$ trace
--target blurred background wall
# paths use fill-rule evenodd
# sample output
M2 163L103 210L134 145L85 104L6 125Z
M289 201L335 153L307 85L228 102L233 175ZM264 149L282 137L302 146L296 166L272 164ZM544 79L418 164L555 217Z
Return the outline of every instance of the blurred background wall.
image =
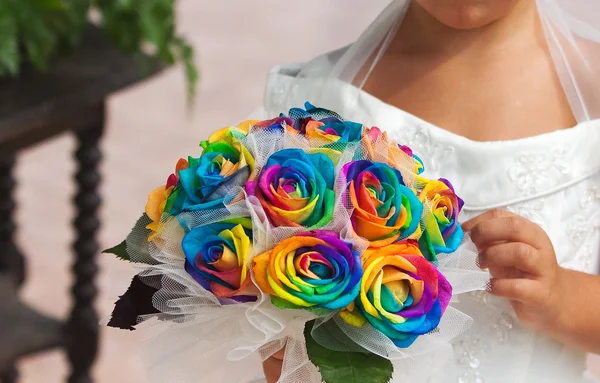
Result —
M386 4L388 0L311 0L297 1L263 0L254 1L240 0L217 1L199 0L178 0L179 27L196 49L201 76L197 99L190 111L186 111L185 85L181 68L171 69L145 83L114 96L109 102L107 134L103 145L105 152L103 193L105 202L102 212L104 226L101 237L103 249L119 243L143 211L147 194L171 173L178 158L199 153L198 143L213 130L244 119L261 104L264 82L269 69L279 63L304 61L318 54L344 45L354 40ZM74 171L70 156L74 141L66 136L40 146L21 155L17 173L21 187L17 195L19 203L18 220L23 225L18 238L29 261L29 279L24 291L25 299L49 314L64 316L69 308L67 292L70 286L70 224L72 209L69 201L64 198L65 190L72 190L71 176ZM141 362L137 355L140 342L139 335L102 327L101 354L95 368L97 382L133 383L144 382ZM129 264L118 261L109 255L101 255L100 293L97 306L102 316L107 316L116 297L125 290L134 272ZM26 383L60 382L66 374L66 365L60 352L34 357L21 363L22 381Z

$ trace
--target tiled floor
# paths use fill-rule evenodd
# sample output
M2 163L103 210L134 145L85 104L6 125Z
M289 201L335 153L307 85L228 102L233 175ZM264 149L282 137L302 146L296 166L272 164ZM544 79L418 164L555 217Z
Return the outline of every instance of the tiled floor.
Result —
M179 69L170 70L145 83L114 96L109 101L108 132L104 142L105 158L103 169L105 180L103 188L105 203L102 212L105 225L100 238L104 247L120 242L143 210L147 193L164 180L179 157L198 153L198 142L212 130L243 119L261 103L262 89L267 70L278 63L300 61L351 41L382 8L387 0L330 0L326 1L234 0L225 1L179 0L180 28L196 47L202 75L198 98L192 110L187 111L182 73ZM23 291L26 299L47 313L63 317L69 310L68 291L71 281L68 271L71 260L68 247L72 239L69 225L72 213L69 201L73 193L71 152L74 143L70 137L63 137L33 149L21 155L17 173L20 181L18 218L21 225L19 240L29 259L29 282ZM140 342L138 334L102 328L102 346L95 372L96 382L135 383L144 382L141 363L136 355ZM114 300L126 287L133 272L129 265L104 254L100 259L101 269L98 308L104 317L109 313ZM32 358L22 363L22 381L26 383L46 383L61 382L67 371L62 354L56 352Z

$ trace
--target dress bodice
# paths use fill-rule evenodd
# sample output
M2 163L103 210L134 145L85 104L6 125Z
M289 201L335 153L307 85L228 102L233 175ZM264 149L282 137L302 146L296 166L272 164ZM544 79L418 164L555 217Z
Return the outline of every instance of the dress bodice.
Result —
M424 160L426 178L446 178L451 180L465 204L461 219L465 220L493 208L505 208L534 222L543 228L552 240L559 264L563 267L596 274L600 268L600 120L582 123L572 128L518 140L491 142L476 142L446 131L360 91L355 108L359 108L361 116L368 116L368 121L360 121L387 131L389 136L410 147ZM422 382L501 383L584 382L585 354L521 326L508 304L479 291L461 298L462 310L474 318L474 326L454 342L456 362L451 371L441 367L438 375ZM274 68L269 77L264 104L284 110L287 105L279 105L300 65ZM334 90L328 89L331 99L322 106L333 109L349 94L356 95L357 89L350 85L339 83ZM495 314L491 317L487 314L493 305Z

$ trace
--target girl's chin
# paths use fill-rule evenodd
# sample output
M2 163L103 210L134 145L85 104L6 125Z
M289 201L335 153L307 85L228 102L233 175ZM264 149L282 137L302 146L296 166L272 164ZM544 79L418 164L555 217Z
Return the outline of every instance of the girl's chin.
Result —
M453 29L468 30L480 28L493 23L507 16L514 8L518 4L524 2L533 1L531 0L414 0L417 5L439 22Z

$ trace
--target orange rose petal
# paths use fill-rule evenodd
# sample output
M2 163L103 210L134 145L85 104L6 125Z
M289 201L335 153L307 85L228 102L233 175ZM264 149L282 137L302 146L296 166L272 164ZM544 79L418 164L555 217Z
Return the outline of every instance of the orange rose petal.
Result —
M231 289L216 282L210 282L210 287L213 294L218 297L226 298L230 298L235 295L235 294L237 290L231 290Z
M265 293L271 295L275 295L275 293L271 287L268 281L268 272L271 252L266 252L262 254L254 257L252 270L257 284L260 289Z
M379 224L359 216L354 216L355 231L359 235L370 241L374 241L383 238L387 238L388 236L392 236L394 232L399 230L401 226L387 226L384 224ZM399 231L394 237L398 238L400 235Z
M253 296L261 294L256 287L252 282L250 278L247 278L237 290L232 290L227 287L215 282L210 282L211 291L218 297L225 298L231 298L235 296L244 295Z
M363 148L365 149L367 154L366 159L373 161L374 159L374 149L372 140L369 138L367 134L364 134L361 140Z
M301 236L295 236L285 241L281 242L281 252L288 253L297 249L301 247L312 247L319 244L324 245L328 245L324 241L318 238L311 237L305 236L307 237ZM279 247L277 245L276 249Z
M400 236L399 232L398 235L391 236L391 237L379 240L371 241L369 241L369 246L375 248L380 248L385 247L391 244L392 244L398 240Z
M387 256L390 255L417 255L422 257L422 254L417 244L410 242L405 241L405 242L398 243L387 247L384 249L379 249L376 253Z
M285 257L278 255L281 254L287 254L301 247L307 246L309 247L318 244L326 244L325 242L317 238L305 237L294 237L283 241L276 246L271 252L268 267L268 272L272 279L279 287L284 288L284 286L277 276L276 262L279 260L279 270L285 270Z
M388 157L389 165L400 170L405 169L411 172L411 173L415 172L415 160L407 154L396 145L390 145L389 148Z
M360 209L364 214L368 214L374 216L378 216L374 206L366 204L368 206L364 206L361 204L362 200L361 196L357 196L354 185L354 179L350 183L349 189L350 193L350 197L352 205L356 210ZM362 193L367 192L363 186L360 191ZM365 196L366 200L370 202L370 196Z
M358 204L355 206L360 206L362 210L363 210L369 214L377 216L378 214L376 209L376 205L372 201L377 199L373 197L373 196L364 185L359 189L359 195L357 196Z
M178 175L179 171L185 169L189 168L189 164L187 160L183 158L180 158L177 163L176 166L175 174Z
M415 302L415 303L419 303L422 298L425 286L424 281L420 280L416 280L414 278L411 283L411 293Z
M384 226L390 218L395 214L395 208L391 207L390 211L386 217L378 217L376 210L375 213L371 213L363 208L363 207L359 202L353 190L354 189L350 189L350 196L352 205L354 209L353 212L353 216L360 216L365 219L371 221L378 223Z
M257 194L260 193L261 195L259 199L261 205L267 213L270 218L275 226L283 226L300 227L301 225L286 218L279 215L268 203L264 201L264 197L260 191L258 191Z
M409 281L415 279L410 276L401 270L392 266L384 266L383 269L384 275L382 281L383 284L394 281L398 281L405 280Z

